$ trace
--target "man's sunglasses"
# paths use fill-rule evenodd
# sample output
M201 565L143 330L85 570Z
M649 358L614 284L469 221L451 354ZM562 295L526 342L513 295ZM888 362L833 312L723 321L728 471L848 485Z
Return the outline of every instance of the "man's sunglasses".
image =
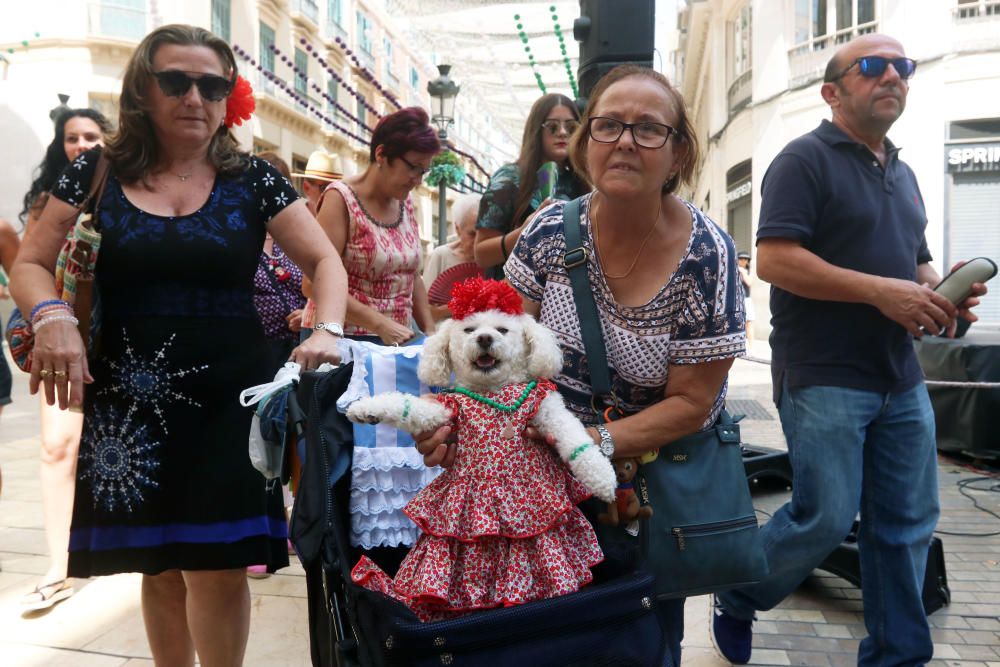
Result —
M883 75L890 63L900 78L907 81L914 74L917 64L915 60L903 57L897 58L888 58L881 56L865 56L856 59L835 77L829 81L839 80L857 65L861 75L868 78L877 78Z
M229 95L235 83L235 72L232 79L212 74L201 74L198 78L191 77L188 73L178 70L166 70L158 72L152 72L161 91L169 97L182 97L187 94L193 84L197 86L200 96L204 99L211 101L221 101Z

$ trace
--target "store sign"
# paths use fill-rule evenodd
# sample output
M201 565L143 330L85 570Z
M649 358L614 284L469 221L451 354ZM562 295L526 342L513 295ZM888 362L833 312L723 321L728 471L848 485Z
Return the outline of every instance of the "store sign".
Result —
M727 192L726 196L727 204L742 198L750 194L752 189L751 181L747 181Z
M953 145L946 148L947 170L952 173L957 173L987 171L995 171L1000 170L1000 142L993 142L989 143Z

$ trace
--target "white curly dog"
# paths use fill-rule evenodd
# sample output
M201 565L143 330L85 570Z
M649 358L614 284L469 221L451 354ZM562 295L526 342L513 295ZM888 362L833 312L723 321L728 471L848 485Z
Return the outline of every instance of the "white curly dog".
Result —
M553 334L527 314L511 315L495 309L474 313L460 320L450 319L439 324L436 332L425 341L422 357L418 366L418 377L428 385L441 387L449 385L453 373L458 384L474 392L494 392L508 384L526 382L536 378L551 378L563 365L562 353ZM617 482L615 471L610 463L593 444L580 451L581 444L593 442L584 426L566 407L558 392L551 392L543 400L531 423L541 434L554 438L556 451L575 477L597 497L606 502L614 502ZM347 411L348 419L358 423L386 423L412 434L429 433L452 420L449 409L433 399L419 398L398 392L388 392L355 401Z

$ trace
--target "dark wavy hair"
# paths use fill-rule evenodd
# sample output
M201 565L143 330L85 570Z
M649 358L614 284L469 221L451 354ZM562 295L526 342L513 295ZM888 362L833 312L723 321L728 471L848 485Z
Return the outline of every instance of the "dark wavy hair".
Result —
M161 26L148 34L136 48L125 70L120 101L119 131L107 143L105 152L115 169L115 173L121 181L128 183L140 182L159 161L160 149L152 123L147 115L148 103L146 96L153 73L153 59L158 49L164 45L195 46L208 47L219 56L226 77L234 77L237 70L234 54L227 42L201 27L179 24ZM229 177L238 177L250 166L248 156L239 150L239 145L229 128L222 124L213 136L208 150L209 158L219 173Z
M677 144L686 144L686 150L676 174L664 183L661 189L662 194L670 194L676 191L682 183L690 183L699 160L699 147L696 135L687 113L683 97L664 75L652 69L635 65L627 64L615 67L598 81L591 93L583 115L583 122L570 140L570 159L577 173L584 175L592 183L586 161L586 148L590 138L587 122L604 93L611 85L628 78L635 77L650 79L662 87L675 106L677 115L676 129L669 138Z
M436 131L430 126L427 111L418 107L407 107L382 117L374 128L370 144L370 161L375 162L376 149L380 144L383 148L382 154L387 158L392 159L411 151L432 154L441 151L441 145Z
M60 174L69 164L64 145L65 139L65 126L70 119L77 117L88 118L96 123L105 137L110 133L111 127L106 117L98 111L90 108L80 108L65 110L55 121L55 136L47 148L43 160L35 169L35 177L29 189L22 200L23 207L19 215L22 224L26 222L30 214L38 202L41 195L51 190Z
M520 177L520 183L515 197L514 214L510 223L512 228L518 225L526 213L537 188L537 171L545 161L543 150L543 133L542 124L555 107L564 106L571 110L574 119L579 120L579 113L573 101L566 96L558 93L542 95L532 106L524 125L520 154L517 161Z

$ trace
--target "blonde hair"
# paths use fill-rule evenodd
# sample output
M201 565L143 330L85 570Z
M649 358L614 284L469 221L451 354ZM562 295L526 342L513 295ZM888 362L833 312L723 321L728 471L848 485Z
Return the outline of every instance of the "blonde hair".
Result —
M146 92L153 77L153 58L162 45L201 46L212 49L219 57L227 76L235 77L237 69L235 58L228 44L212 33L200 27L180 24L172 24L158 28L147 35L136 48L128 64L123 78L118 132L106 143L105 153L113 165L120 180L127 183L142 181L159 160L160 147L147 112L149 108ZM226 126L222 125L213 135L208 151L211 162L221 174L232 177L242 174L249 165L248 156L240 151L236 139Z
M676 174L664 183L661 190L664 195L675 192L682 183L690 183L699 158L699 148L694 129L688 117L683 98L678 90L672 86L665 76L649 68L626 64L614 68L600 79L592 91L582 117L581 124L570 140L570 161L575 171L583 176L592 184L586 160L586 148L590 139L589 130L589 119L602 96L611 85L628 78L635 77L645 78L654 81L663 88L673 103L677 116L675 131L671 136L672 141L686 145L686 149L680 160L680 165Z

